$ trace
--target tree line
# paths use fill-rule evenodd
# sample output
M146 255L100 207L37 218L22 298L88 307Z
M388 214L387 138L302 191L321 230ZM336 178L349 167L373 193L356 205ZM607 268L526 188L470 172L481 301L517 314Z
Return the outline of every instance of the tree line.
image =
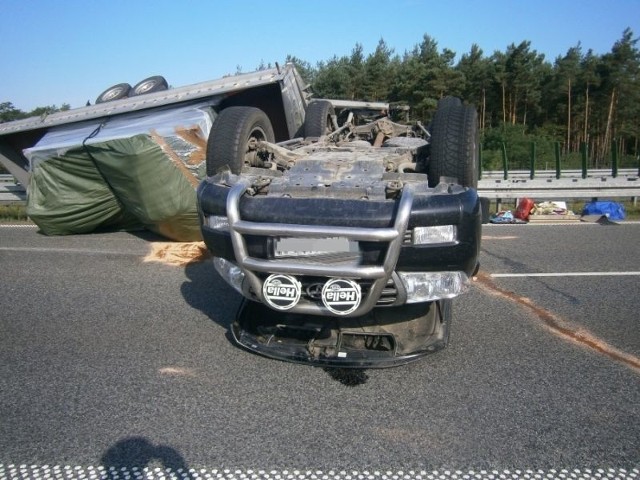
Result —
M47 115L55 112L64 111L71 109L70 105L65 103L60 107L53 105L42 107L38 107L28 112L15 108L12 102L2 102L0 105L0 123L12 121L37 116Z

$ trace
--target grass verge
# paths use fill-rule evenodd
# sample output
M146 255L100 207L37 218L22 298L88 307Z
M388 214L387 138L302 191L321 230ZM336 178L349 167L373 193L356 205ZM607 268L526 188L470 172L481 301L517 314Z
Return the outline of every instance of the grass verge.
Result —
M26 209L26 205L20 204L9 204L5 205L0 205L0 222L5 223L28 223L30 222L27 216Z

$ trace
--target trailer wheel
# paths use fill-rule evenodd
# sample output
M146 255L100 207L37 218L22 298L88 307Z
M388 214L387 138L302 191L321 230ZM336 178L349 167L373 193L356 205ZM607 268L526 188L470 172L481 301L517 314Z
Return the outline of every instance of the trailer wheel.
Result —
M141 81L134 86L131 90L128 96L135 96L159 91L163 91L168 89L168 84L166 80L163 76L151 76Z
M212 176L227 167L235 174L239 174L245 165L250 166L254 165L254 158L257 152L250 146L254 140L272 142L276 141L271 123L266 114L258 108L241 106L235 106L223 109L213 123L208 139L206 157L206 170L208 176Z
M126 83L121 83L112 86L100 94L97 98L95 102L97 104L116 100L128 97L131 88L130 84Z
M304 130L304 137L320 137L328 134L333 130L330 116L335 115L334 106L328 101L312 101L307 107L305 115Z
M479 139L476 110L471 106L462 105L461 101L454 97L447 97L439 101L431 127L431 135L430 158L427 167L428 183L431 188L439 183L441 177L451 177L456 179L461 186L477 188L479 163L479 150L478 145Z

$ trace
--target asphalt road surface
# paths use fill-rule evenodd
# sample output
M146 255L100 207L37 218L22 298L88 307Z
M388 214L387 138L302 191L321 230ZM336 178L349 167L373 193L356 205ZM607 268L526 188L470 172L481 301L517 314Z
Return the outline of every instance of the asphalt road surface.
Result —
M408 478L453 479L640 478L640 224L606 225L488 226L483 230L482 272L468 293L456 300L450 347L409 365L389 369L358 371L322 369L272 360L241 350L230 341L229 328L241 298L219 278L209 260L180 267L144 260L159 238L129 232L46 238L33 227L0 227L0 478L110 478L293 478Z

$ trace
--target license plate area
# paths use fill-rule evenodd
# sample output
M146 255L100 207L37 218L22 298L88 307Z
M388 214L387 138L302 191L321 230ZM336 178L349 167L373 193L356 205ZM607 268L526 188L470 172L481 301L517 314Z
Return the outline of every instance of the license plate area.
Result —
M285 237L276 239L274 243L274 258L284 258L314 256L340 253L355 254L359 253L358 242L349 239L345 237L311 238L297 238Z

